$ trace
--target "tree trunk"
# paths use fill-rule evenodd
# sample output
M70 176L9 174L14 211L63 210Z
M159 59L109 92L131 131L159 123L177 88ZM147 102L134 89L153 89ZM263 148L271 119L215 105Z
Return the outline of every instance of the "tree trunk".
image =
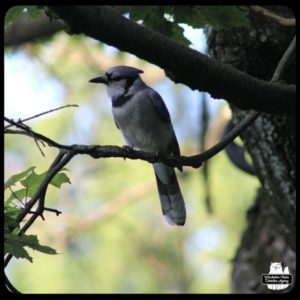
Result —
M296 147L295 119L267 114L262 114L255 122L242 136L244 144L251 156L256 174L260 181L262 188L258 192L254 206L248 213L248 227L243 236L240 247L235 257L232 275L232 293L263 293L274 292L261 284L261 274L268 273L271 262L281 262L288 267L291 274L295 275L295 250L296 184L295 179ZM295 28L282 26L275 21L258 13L250 12L251 28L237 28L209 33L208 41L211 54L213 57L261 79L270 80L280 59L295 35ZM282 17L295 17L287 7L265 7ZM284 81L295 84L295 58L288 68ZM248 115L248 111L242 111L231 105L233 113L233 119L235 123L243 119ZM285 292L293 287L289 288L278 292Z

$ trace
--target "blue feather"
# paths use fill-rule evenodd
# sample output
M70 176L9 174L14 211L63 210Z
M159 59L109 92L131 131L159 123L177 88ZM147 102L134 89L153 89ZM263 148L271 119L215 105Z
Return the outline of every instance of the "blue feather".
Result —
M171 120L169 112L163 100L159 94L154 90L149 88L147 92L147 95L151 102L155 110L161 119L163 121L167 123L171 123Z
M162 121L167 123L171 125L172 126L169 112L163 100L159 94L154 90L150 88L148 89L147 90L147 95L151 102L155 110ZM169 150L171 154L178 156L180 155L180 150L178 142L175 134L172 128L173 134L172 140L169 146ZM182 168L181 166L177 168L182 172Z
M139 69L133 67L125 66L118 66L110 68L106 73L106 76L111 79L120 78L134 78L138 76L139 76L140 73L143 73L143 71Z

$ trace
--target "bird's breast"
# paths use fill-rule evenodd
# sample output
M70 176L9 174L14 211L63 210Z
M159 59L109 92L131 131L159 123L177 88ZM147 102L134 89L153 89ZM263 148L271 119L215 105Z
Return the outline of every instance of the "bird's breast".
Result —
M146 99L134 99L134 98L119 107L112 107L112 110L115 121L120 129L126 141L130 146L138 148L142 150L152 152L163 151L167 148L172 137L169 126L160 120L150 102Z

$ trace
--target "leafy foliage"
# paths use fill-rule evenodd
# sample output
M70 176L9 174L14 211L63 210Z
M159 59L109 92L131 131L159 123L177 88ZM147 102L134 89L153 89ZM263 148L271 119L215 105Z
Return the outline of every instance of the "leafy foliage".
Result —
M20 225L17 221L17 218L23 208L16 205L12 201L16 199L23 207L24 203L21 201L29 197L33 197L34 195L39 189L44 179L46 178L48 171L38 174L34 171L36 167L32 166L26 170L12 176L5 182L5 189L9 188L11 191L9 198L5 201L4 214L4 227L5 255L9 253L17 258L24 258L32 262L32 257L30 256L25 248L26 247L48 254L56 254L56 250L50 247L42 245L39 242L37 236L33 235L27 235L25 234L19 235L20 229ZM50 183L52 185L58 188L60 188L63 183L70 183L69 177L62 171L67 169L64 169L54 176ZM17 184L24 186L17 191L13 191L12 187Z
M24 234L19 236L18 234L20 227L16 220L17 216L22 210L19 208L13 207L5 207L4 222L4 247L5 255L9 253L17 258L23 258L27 259L32 262L32 258L24 247L28 247L34 250L49 254L57 254L56 250L50 247L42 245L39 242L37 236L33 235L28 235Z
M29 173L33 171L35 167L33 166L22 172L11 176L5 183L4 188L6 189L11 186L15 184L15 183L19 181L23 178Z
M216 30L225 29L229 27L249 27L249 20L247 16L248 12L248 8L239 8L235 6L216 6L212 7L208 6L202 6L201 10L208 24L209 24Z
M43 173L38 174L34 171L35 167L31 167L28 169L18 174L11 176L5 183L5 188L11 188L17 181L24 187L16 191L11 192L11 194L6 201L7 206L12 200L16 199L20 201L26 197L33 197L38 190L43 181L46 177L48 172L47 171ZM63 183L71 183L68 177L65 173L61 172L54 176L50 183L52 185L58 188L60 188Z
M5 19L5 26L12 22L16 21L16 20L22 16L30 18L34 18L41 15L43 13L43 9L40 8L42 7L36 6L13 6L6 12Z
M129 12L130 18L135 21L141 21L142 19L144 25L164 34L184 44L188 44L189 42L183 35L183 29L176 24L165 18L164 15L166 12L166 8L163 6L131 6Z
M153 6L149 5L147 6L126 6L125 9L121 8L123 13L129 13L129 17L136 22L142 21L142 24L167 36L177 41L178 42L188 46L190 42L183 34L184 31L180 24L186 24L195 28L202 28L210 26L217 30L225 29L229 27L234 27L249 26L248 11L248 7L226 6L169 6L165 5ZM17 20L21 16L32 18L39 16L44 12L43 7L39 6L14 6L7 11L5 18L5 25Z
M25 235L25 234L20 236L11 234L5 233L4 240L5 238L4 251L5 249L5 254L9 253L17 258L24 258L32 262L32 258L28 253L25 248L26 247L48 254L57 254L56 250L50 247L42 245L39 242L37 236L33 235Z
M135 21L142 21L144 25L156 30L177 41L186 45L190 45L190 41L183 36L183 29L179 24L186 24L195 28L203 28L207 26L210 26L217 30L225 29L229 27L234 27L249 26L249 20L247 16L248 12L248 8L244 7L228 6L132 6L127 9L131 19Z

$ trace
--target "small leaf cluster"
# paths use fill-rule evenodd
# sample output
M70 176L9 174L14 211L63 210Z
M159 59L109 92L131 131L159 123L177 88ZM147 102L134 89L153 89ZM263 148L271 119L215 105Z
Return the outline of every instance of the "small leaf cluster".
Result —
M194 28L203 28L209 26L213 27L213 29L218 30L225 29L231 27L249 27L248 11L248 7L226 6L129 6L126 11L131 19L137 22L142 20L142 24L155 30L179 42L188 46L191 42L183 35L184 29L178 25L182 24L186 24Z
M10 190L10 196L6 199L4 207L4 245L5 255L10 254L17 258L23 258L32 262L32 258L27 252L26 247L48 254L57 254L56 250L50 247L40 244L37 235L28 235L24 233L20 236L20 225L17 221L17 219L22 210L26 208L26 201L35 195L38 191L42 182L46 178L48 171L38 174L34 171L36 167L33 166L17 174L11 176L4 184L4 188ZM50 184L58 188L60 188L63 183L70 183L69 177L63 171L67 169L63 168L62 171L55 175L51 181ZM22 186L17 190L13 190L15 185Z
M191 6L179 6L161 5L155 6L150 5L146 6L129 6L119 7L122 13L129 14L129 18L137 22L141 21L143 25L153 29L187 46L192 43L184 36L184 30L179 24L186 24L194 28L204 28L209 26L216 30L226 29L232 27L249 27L249 22L248 15L249 9L245 6L207 6L203 5ZM23 16L23 17L34 18L41 15L44 11L48 15L47 10L41 6L14 6L9 9L5 16L5 26Z

